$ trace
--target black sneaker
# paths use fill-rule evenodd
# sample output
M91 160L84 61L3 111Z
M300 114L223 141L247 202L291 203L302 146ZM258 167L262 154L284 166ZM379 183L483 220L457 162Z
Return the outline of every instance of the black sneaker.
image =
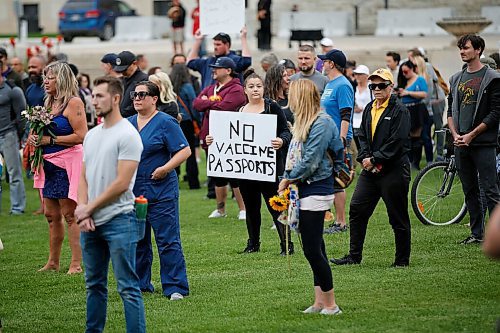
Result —
M341 258L337 259L334 258L330 259L330 262L335 264L338 265L351 265L360 264L361 260L356 260L349 254Z
M458 243L464 245L473 244L479 244L483 242L483 239L479 239L471 235L462 241Z
M259 252L260 250L260 242L255 243L248 239L246 248L241 252L239 252L240 254L251 253Z

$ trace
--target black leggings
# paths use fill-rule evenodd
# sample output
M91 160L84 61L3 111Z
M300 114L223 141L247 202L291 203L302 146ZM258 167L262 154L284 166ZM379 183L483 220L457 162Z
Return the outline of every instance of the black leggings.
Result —
M261 208L262 196L277 229L278 234L281 243L285 243L286 239L285 226L277 220L281 213L272 209L269 203L269 199L273 196L277 194L278 184L277 182L267 182L252 180L240 180L240 190L245 204L246 212L246 220L248 235L249 239L255 244L260 243L261 213ZM290 230L288 227L288 238L291 243Z
M332 273L326 253L324 240L323 239L324 217L326 211L314 211L300 210L300 221L299 225L302 241L304 254L310 265L313 272L314 280L314 286L319 286L324 293L333 289L333 284Z

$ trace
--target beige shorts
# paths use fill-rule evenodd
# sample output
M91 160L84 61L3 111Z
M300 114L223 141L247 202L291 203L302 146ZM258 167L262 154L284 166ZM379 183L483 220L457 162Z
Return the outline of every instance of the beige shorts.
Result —
M184 42L184 28L173 28L172 33L172 41L175 42Z

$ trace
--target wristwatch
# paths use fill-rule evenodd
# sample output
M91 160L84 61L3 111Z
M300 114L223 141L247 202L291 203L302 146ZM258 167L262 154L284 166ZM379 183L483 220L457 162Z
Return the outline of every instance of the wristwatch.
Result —
M370 161L373 166L375 166L375 160L373 156L371 158L370 156Z
M55 138L54 137L50 137L50 145L55 145Z

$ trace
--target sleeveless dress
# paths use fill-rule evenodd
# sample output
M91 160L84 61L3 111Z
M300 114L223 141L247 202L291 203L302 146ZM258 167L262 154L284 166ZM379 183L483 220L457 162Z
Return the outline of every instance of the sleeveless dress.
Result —
M55 199L64 199L68 198L69 186L69 179L66 170L55 165L45 160L43 162L43 167L45 175L45 184L42 192L44 198ZM57 136L63 136L72 134L74 132L69 122L68 118L64 116L62 112L53 118L53 122L50 126L51 131ZM69 147L56 144L54 145L49 145L43 146L43 154L48 154L58 152ZM48 135L48 132L43 134Z

